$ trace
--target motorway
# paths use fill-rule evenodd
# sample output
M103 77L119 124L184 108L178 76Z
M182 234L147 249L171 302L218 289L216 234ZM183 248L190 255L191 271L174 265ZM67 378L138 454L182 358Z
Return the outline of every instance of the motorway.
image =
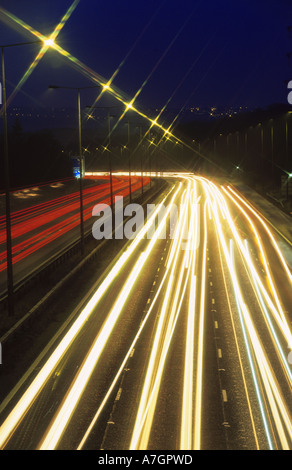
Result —
M232 186L197 176L168 174L169 187L159 197L141 226L88 292L19 383L0 406L0 449L200 450L241 450L292 449L292 368L291 363L292 273L281 251L274 232L268 224L246 199Z
M17 283L34 271L35 267L41 266L69 245L80 238L80 190L45 200L35 204L31 203L27 207L12 211L11 218L12 255L14 280ZM91 230L91 220L93 207L98 203L111 204L109 175L99 175L99 181L90 183L88 177L82 193L83 201L83 209L84 231ZM6 245L5 214L0 219L0 293L6 290ZM129 193L129 177L119 175L113 178L113 197L118 193L126 199ZM141 190L141 179L133 175L131 189L133 193ZM150 178L144 178L142 186L147 186ZM16 196L22 191L17 191Z

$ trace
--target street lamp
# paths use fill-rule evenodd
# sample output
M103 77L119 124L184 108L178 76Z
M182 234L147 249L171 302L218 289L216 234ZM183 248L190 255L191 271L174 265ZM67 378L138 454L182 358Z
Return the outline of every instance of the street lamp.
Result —
M5 48L21 46L39 43L43 43L43 41L35 41L18 43L2 45L0 46L2 59L2 91L3 103L4 137L4 170L5 188L6 222L6 236L7 280L8 306L8 311L9 315L14 315L14 287L13 274L12 251L11 222L10 188L10 171L9 166L8 143L7 107L6 91L5 68L4 52Z
M67 89L77 91L78 109L78 134L79 150L80 172L79 182L80 186L80 228L81 250L81 254L84 255L84 229L83 206L83 172L84 164L82 151L81 118L81 103L80 96L81 90L95 88L100 88L100 85L77 87L63 86L51 85L47 88L52 89Z

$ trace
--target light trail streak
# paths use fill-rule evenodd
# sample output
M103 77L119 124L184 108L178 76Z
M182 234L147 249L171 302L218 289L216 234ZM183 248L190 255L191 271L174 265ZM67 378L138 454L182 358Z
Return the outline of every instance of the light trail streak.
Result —
M184 255L182 264L177 278L175 273L179 259L179 247L181 246L183 233L187 222L187 212L185 208L183 215L181 214L182 219L178 226L180 229L180 236L178 239L177 249L172 250L171 256L173 255L172 259L168 261L167 266L172 265L167 287L160 312L159 319L152 347L147 369L135 424L132 435L130 449L146 449L151 431L160 384L161 382L167 356L171 341L180 312L182 303L190 274L192 265L187 258L190 257L190 252L186 251ZM171 301L171 294L174 288L173 300ZM188 266L187 275L185 275L186 264ZM189 192L186 200L189 200ZM183 278L186 279L183 285ZM170 307L170 300L173 306Z
M36 208L32 207L30 214L30 208L13 214L12 237L14 242L13 249L13 264L20 262L31 254L37 251L68 233L78 226L79 222L74 213L79 207L79 192L78 193L45 203ZM96 188L89 188L84 191L84 221L89 220L92 216L92 212L93 204L97 204L97 196L99 201L109 205L111 204L111 200L108 190L108 185L100 185ZM120 196L125 197L129 195L128 181L124 179L120 176L114 184L113 187L114 192L118 192ZM0 253L0 272L6 270L6 250ZM132 191L134 192L140 188L142 183L138 177L134 177L132 183ZM32 235L17 243L15 238L23 236L34 230L39 230L38 233ZM0 231L0 242L4 243L6 239L5 227L2 223L2 228ZM49 211L38 216L36 211L40 210L42 212L45 208ZM147 177L143 183L150 182ZM55 203L61 205L57 210ZM42 226L43 228L41 232L39 231ZM66 216L65 220L61 219Z
M258 367L267 397L275 425L283 450L289 450L290 448L283 425L284 423L291 442L292 436L292 424L291 417L281 393L279 385L276 379L271 366L268 361L267 356L260 341L260 339L253 324L250 313L246 307L243 308L244 320L247 327L249 336L251 339L253 348L258 365Z
M224 269L220 243L217 232L216 232L221 268L224 284L232 327L236 346L236 349L239 361L242 379L243 381L246 399L247 401L253 434L255 441L257 451L260 447L254 418L254 414L252 408L249 389L247 381L245 368L243 362L242 353L240 349L238 336L232 311L231 300L227 283L226 275ZM251 371L255 386L257 395L260 396L260 392L258 388L256 379L255 378L255 372L253 363L251 358L250 349L248 345L246 334L240 311L240 307L236 298L237 309L240 316L241 325L249 359L251 366ZM230 254L231 262L233 262L233 241L231 238L230 243ZM261 400L258 400L261 408L262 404Z
M126 301L132 290L139 273L143 268L165 225L167 217L169 213L171 205L174 201L179 190L179 187L173 196L170 206L163 219L159 225L146 250L141 254L115 303L93 345L83 365L80 369L77 375L73 385L60 409L57 413L56 417L46 434L40 446L40 450L51 450L55 448L59 441L79 400L93 371L97 364L101 354L118 320Z
M39 447L40 450L51 450L55 449L65 430L81 397L93 371L97 364L110 335L117 323L119 316L128 297L135 284L138 275L147 259L144 252L142 252L124 287L99 334L92 346L72 385L54 419L46 433Z
M183 400L182 411L181 437L180 438L180 449L184 450L188 450L192 449L193 423L193 375L194 341L195 319L195 309L196 277L193 273L191 276L190 289L190 295L191 295L189 303L187 327L187 337L185 357L184 372ZM192 268L194 269L194 256Z
M193 450L199 450L201 447L201 431L202 409L202 398L203 376L203 364L204 342L205 313L206 293L206 289L207 249L207 245L208 241L207 236L207 217L206 204L205 202L204 211L204 234L203 255L201 275L201 286L199 320L198 345L198 349L196 379L196 389L195 412L194 421L195 425L194 429L193 446Z
M194 237L194 249L191 252L190 262L191 268L188 313L187 323L186 344L185 352L184 377L182 407L181 433L180 440L180 448L185 450L192 448L193 424L193 378L194 372L193 368L194 362L194 351L195 329L196 288L197 280L195 272L197 250L195 248L197 246L197 242L198 224L194 222L196 221L193 212L191 215L191 226L192 234Z
M79 192L75 192L68 195L39 204L30 207L26 209L17 211L12 213L12 237L14 240L44 225L56 220L61 217L67 215L71 212L79 208ZM85 189L83 193L85 199L84 203L87 204L95 203L108 195L108 183L100 184L100 185ZM3 221L0 225L0 244L6 242L5 221L5 216L1 217ZM126 180L113 182L113 190L118 191L127 188Z
M258 298L263 310L266 321L269 328L271 337L275 344L275 349L280 358L281 363L287 376L288 383L291 391L292 387L292 373L286 357L284 353L283 349L279 340L275 329L270 317L262 296L256 280L253 276L253 284L255 288ZM248 242L245 240L246 244L247 250L249 254L248 258L248 262L251 262L251 256L248 250Z
M286 340L287 344L292 344L292 335L291 331L284 314L282 309L280 313L275 306L267 292L253 263L249 264L249 269L254 275L257 280L260 289L269 307L273 312L275 318L281 330L283 335ZM223 198L223 205L222 209L225 213L226 219L235 239L244 257L247 258L248 254L245 246L239 234L233 221L225 200ZM219 190L215 190L217 191L217 205L218 203L218 196L220 200L223 197ZM217 215L218 224L220 223Z
M273 418L273 422L281 445L283 449L289 449L289 443L286 436L286 432L291 442L292 421L288 410L268 359L255 328L250 312L244 300L234 266L231 259L218 215L218 210L216 206L219 204L220 198L217 197L212 206L216 223L216 227L231 276L233 285L239 308L241 312L247 334L250 339L254 357L257 363L257 370L260 375L262 385L269 404L269 408ZM248 260L248 254L237 232L234 224L231 219L227 209L225 209L226 219L231 229L238 246L244 257ZM265 295L266 300L270 300L250 259L248 265L253 275L256 282L260 289ZM269 411L264 411L263 403L261 407L263 419L270 448L272 447L272 439L267 425L266 414ZM277 315L275 307L274 312L283 333L289 335L289 331L286 330L287 324L283 325ZM256 380L256 390L260 389L257 378ZM271 300L268 304L273 307ZM260 403L266 402L260 399Z
M238 295L237 287L234 287L234 290L236 299L237 307L246 348L253 380L262 418L266 436L270 450L273 450L272 438L268 423L268 419L264 407L264 402L261 391L261 388L257 379L256 369L250 344L247 331L244 320L243 315L242 309L240 303L240 299ZM233 250L233 244L231 239L230 246L230 261L234 267L234 263L233 259L234 257Z
M147 233L168 196L173 192L174 185L165 197L131 243L125 252L121 256L92 296L90 300L80 314L71 327L33 381L29 386L19 401L1 426L0 431L0 448L4 447L11 437L14 431L29 409L35 399L43 388L54 369L59 363L66 353L76 337L113 281L118 275L125 264L136 248L139 243ZM175 193L179 192L180 184Z
M0 447L4 447L60 362L69 351L76 336L125 265L135 253L139 243L149 232L161 210L163 216L143 252L134 263L103 324L39 445L39 449L54 449L62 445L62 438L68 427L94 371L111 339L113 330L117 327L140 273L145 271L160 235L164 231L173 204L180 202L181 208L173 239L164 262L164 272L153 300L134 337L130 341L131 345L118 363L118 372L113 376L98 408L78 447L82 449L108 401L147 322L153 313L158 314L143 377L129 448L147 450L156 424L156 413L167 372L169 353L176 337L178 321L184 314L185 331L179 333L183 348L181 401L178 405L179 423L178 440L180 449L202 449L202 425L205 333L207 279L207 253L209 242L209 228L213 225L216 234L224 283L244 388L256 446L260 448L259 437L263 433L263 441L270 449L277 448L290 449L292 441L292 420L288 401L284 392L286 382L282 385L272 366L278 358L290 388L292 383L292 375L279 338L289 340L291 333L281 306L280 293L274 289L273 271L257 226L239 200L207 179L195 176L167 174L175 179L174 185L100 285L65 336L0 429ZM263 276L251 256L251 245L242 236L232 216L234 210L239 216L239 220L247 227L267 273L270 296L262 280ZM199 210L197 187L200 183L204 189L204 207ZM256 326L259 320L268 330L273 346ZM253 290L252 301L248 303L244 288L246 280ZM198 221L201 211L204 215L203 225L198 231ZM240 269L245 267L246 277L239 277L238 261ZM200 233L204 236L198 253L197 249ZM171 200L167 211L163 212L164 202ZM185 227L188 227L188 240L184 243ZM234 296L234 310L231 305L230 296ZM255 417L263 427L258 430ZM231 288L226 282L227 275Z
M254 233L259 247L266 273L269 282L269 286L272 292L272 294L282 319L282 322L287 324L287 320L284 313L282 305L281 305L279 297L275 287L268 261L262 244L261 239L255 226L251 219L248 215L239 204L235 201L233 197L227 193L231 199L240 210L248 221ZM246 252L248 255L248 251L246 248ZM249 256L250 262L251 260Z
M136 344L160 296L163 287L169 274L169 272L172 266L172 260L175 256L177 254L177 250L172 250L168 257L168 261L166 263L166 270L153 300L145 317L142 322L138 331L121 365L118 372L115 377L110 387L98 409L92 421L86 431L77 449L77 450L81 450L84 446L104 407L106 403L118 381L130 356L132 351ZM177 224L176 231L176 235L174 236L173 245L177 246L179 242L179 232L181 231L180 224Z
M219 215L219 210L218 206L223 202L221 195L215 185L204 178L202 181L207 197L208 204L213 215L214 225L215 225L219 249L221 265L226 291L228 300L229 299L222 262L221 250L222 250L227 264L234 292L243 335L250 366L250 370L252 375L256 393L267 439L269 444L269 449L273 448L270 432L267 422L268 421L264 407L264 401L261 394L261 388L257 380L256 367L253 360L253 356L249 342L243 317L242 311L246 309L246 306L244 302L244 297L241 291L240 286L235 269L233 258L233 239L230 240L230 250L228 250L226 240L223 233L223 229L220 222ZM233 330L235 335L237 350L239 357L242 376L245 386L245 391L249 408L253 431L258 449L258 442L257 435L252 412L248 389L246 385L245 375L241 359L240 358L240 352L233 319L232 320ZM229 302L230 313L232 318L231 306ZM221 209L220 213L223 220L223 213Z
M233 193L236 197L238 199L251 211L260 222L268 234L276 251L278 254L282 264L284 268L289 279L290 283L292 283L292 274L279 247L271 231L268 226L263 219L263 217L259 215L257 211L254 210L252 206L245 201L242 197L229 186L228 185L228 190Z
M190 232L189 241L187 250L191 250L191 256L185 262L189 262L191 271L190 276L189 302L188 307L186 342L185 352L184 375L182 407L181 432L180 441L180 448L185 450L192 448L193 424L193 376L194 372L193 368L194 358L195 319L196 295L196 286L197 280L195 272L197 247L198 227L198 219L197 215L198 211L191 211L190 228ZM194 239L194 244L192 250L191 243Z

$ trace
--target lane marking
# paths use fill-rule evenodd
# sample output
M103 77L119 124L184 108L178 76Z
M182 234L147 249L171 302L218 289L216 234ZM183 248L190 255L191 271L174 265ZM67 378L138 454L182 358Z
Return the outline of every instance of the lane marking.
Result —
M118 391L116 396L115 401L119 401L122 391L122 390L121 386Z

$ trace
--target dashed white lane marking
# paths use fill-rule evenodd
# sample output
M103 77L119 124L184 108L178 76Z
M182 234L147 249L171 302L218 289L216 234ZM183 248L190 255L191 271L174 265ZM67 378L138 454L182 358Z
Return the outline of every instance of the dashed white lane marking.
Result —
M218 329L218 321L214 321L215 330L216 329Z
M227 394L226 390L224 389L223 388L222 393L223 401L226 402L228 401Z
M215 302L215 299L213 297L212 299L212 303L214 306Z
M218 357L221 358L222 358L222 351L219 347L218 352Z
M120 398L122 392L122 388L119 388L119 389L115 398L115 401L118 401Z

